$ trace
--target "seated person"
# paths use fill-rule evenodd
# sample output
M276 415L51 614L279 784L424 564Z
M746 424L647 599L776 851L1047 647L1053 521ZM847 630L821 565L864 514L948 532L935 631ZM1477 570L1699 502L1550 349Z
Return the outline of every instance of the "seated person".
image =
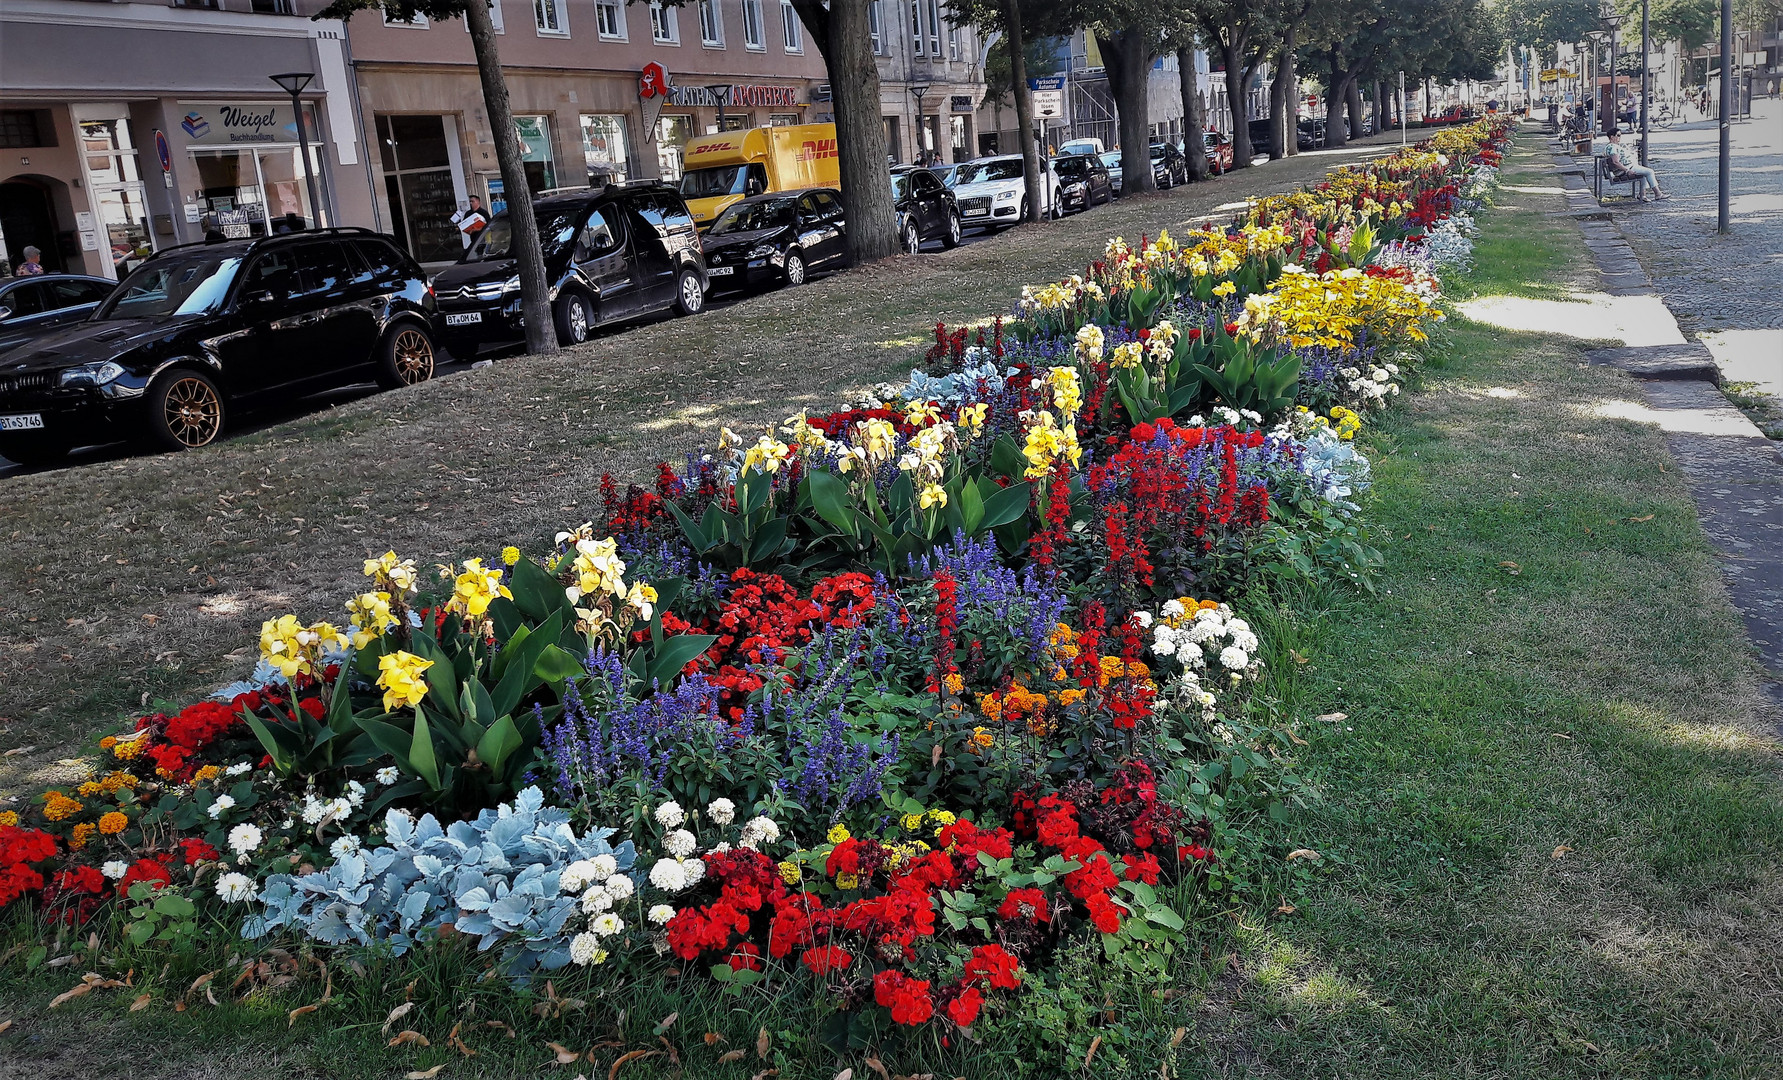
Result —
M1603 151L1613 173L1620 179L1632 177L1637 181L1637 197L1644 202L1646 190L1650 189L1655 199L1662 199L1667 197L1660 189L1653 170L1639 164L1632 152L1622 144L1620 132L1612 132Z

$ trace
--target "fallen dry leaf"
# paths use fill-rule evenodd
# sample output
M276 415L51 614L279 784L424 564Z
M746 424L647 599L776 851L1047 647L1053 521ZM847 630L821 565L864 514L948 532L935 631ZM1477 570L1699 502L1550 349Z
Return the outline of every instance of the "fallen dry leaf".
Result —
M756 1049L759 1059L765 1059L767 1057L771 1044L770 1036L765 1026L761 1026L756 1043Z
M455 1024L450 1033L447 1040L448 1047L459 1050L466 1057L476 1056L477 1051L468 1047L460 1036L461 1024Z
M150 994L145 993L138 996L133 1002L129 1010L131 1012L139 1011L146 1008L150 1005L152 999Z
M660 1036L673 1027L678 1019L678 1012L672 1012L659 1021L653 1030L653 1034Z
M1551 732L1551 737L1569 740L1572 740L1573 736L1569 734L1557 732Z
M1554 859L1559 859L1574 850L1570 846L1560 845L1555 848L1551 857Z
M48 1007L53 1009L70 1000L88 994L93 988L91 984L83 982L52 999Z
M738 1048L728 1051L723 1054L717 1059L719 1064L727 1064L736 1062L742 1060L746 1055L746 1050Z
M382 1028L382 1034L388 1035L397 1020L407 1015L414 1007L414 1002L406 1001L391 1009Z
M429 1039L421 1033L412 1029L405 1029L389 1040L387 1046L393 1047L402 1045L417 1044L423 1047L428 1047L432 1044Z
M35 744L30 746L18 747L7 750L0 756L6 757L19 756L33 752L36 748Z
M405 1074L405 1080L431 1080L439 1074L445 1067L443 1063L426 1070L416 1070Z
M1275 909L1276 913L1284 915L1291 914L1297 910L1296 906L1290 903L1284 901Z
M870 1068L883 1080L892 1080L888 1070L881 1060L874 1056L870 1056L865 1059L864 1063Z
M703 1034L703 1039L706 1045L711 1046L727 1041L723 1034L709 1031Z
M1173 1048L1179 1047L1183 1041L1186 1035L1186 1027L1177 1027L1174 1031L1170 1040L1169 1045Z
M310 1004L290 1010L288 1014L288 1028L294 1025L295 1021L298 1017L318 1011L320 1005Z
M0 1022L0 1034L3 1034L11 1028L14 1022L11 1020Z
M1313 849L1301 848L1290 852L1286 857L1286 861L1292 862L1304 858L1321 858L1320 853Z
M517 1037L514 1028L505 1022L498 1020L485 1021L483 1026L490 1028L498 1028L504 1030L508 1038L512 1039Z
M1636 517L1632 517L1627 520L1631 523L1642 523L1653 520L1655 516L1654 514L1647 514L1647 515Z
M853 1071L851 1067L845 1068L835 1074L834 1080L852 1080L853 1076Z
M1337 723L1342 721L1348 719L1348 714L1343 712L1331 712L1333 713L1321 714L1315 718L1318 722Z
M608 1080L614 1080L622 1067L631 1062L645 1058L659 1055L662 1051L650 1050L633 1050L616 1059L609 1069Z
M1498 564L1500 568L1507 569L1508 573L1513 576L1520 575L1521 569L1520 565L1515 561L1502 561Z
M1308 741L1300 738L1292 732L1287 732L1288 737L1293 745L1305 746L1309 745Z
M1295 650L1290 649L1290 655L1297 665L1304 665L1311 662L1311 658Z
M1102 1041L1102 1037L1098 1035L1093 1040L1087 1052L1082 1066L1087 1069L1090 1065Z
M556 1065L565 1065L577 1062L581 1056L580 1052L571 1050L555 1042L548 1042L547 1047L554 1052Z
M768 1080L768 1078L779 1076L779 1071L777 1067L763 1070L753 1075L752 1080Z
M186 992L187 997L202 987L206 986L221 972L221 968L202 975L195 979Z

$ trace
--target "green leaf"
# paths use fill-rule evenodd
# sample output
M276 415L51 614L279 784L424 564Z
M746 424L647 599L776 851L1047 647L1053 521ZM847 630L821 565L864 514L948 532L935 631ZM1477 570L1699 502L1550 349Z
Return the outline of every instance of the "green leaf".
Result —
M159 914L172 917L183 918L194 914L195 908L191 901L182 896L176 895L159 895L153 903L154 910Z
M1174 910L1164 906L1157 906L1147 910L1145 914L1146 920L1176 931L1182 931L1185 927L1184 920Z
M847 482L828 470L818 469L807 473L806 490L813 508L819 517L850 536L858 535L857 514Z
M424 709L417 707L415 711L415 725L408 756L412 769L427 781L431 788L437 791L441 786L439 769L435 754L431 732Z
M1019 446L1010 435L1002 435L993 446L991 457L991 467L1010 479L1019 480L1024 476L1028 463Z
M696 552L705 552L712 546L713 540L703 526L695 523L673 500L665 500L663 504L677 520L684 534ZM708 519L714 507L709 505L707 513Z
M784 517L776 517L764 523L754 536L745 557L745 563L752 564L769 558L776 554L786 538L791 519Z
M708 649L718 638L714 635L701 635L687 634L666 639L662 646L654 651L649 660L646 679L646 686L658 685L666 690L681 669Z
M441 711L455 719L462 719L459 709L456 670L452 659L434 639L423 633L413 635L411 639L411 652L433 663L423 674L428 687L426 700Z
M1021 482L1002 489L985 501L980 529L992 529L1012 523L1025 515L1032 497L1032 483Z
M766 505L772 493L773 475L752 469L744 472L742 478L735 486L734 490L737 500L739 514L747 518Z
M292 757L280 740L276 738L260 718L249 713L244 713L244 719L272 761L276 772L283 774L289 772L293 766Z
M154 924L147 922L133 922L128 928L127 933L132 942L139 946L144 944L152 938L155 932Z
M959 486L958 503L961 528L969 535L976 535L983 525L985 517L985 503L976 483L969 478Z
M563 585L530 559L523 559L513 567L508 583L516 606L522 614L535 621L546 619L552 612L561 610L569 606Z
M499 775L508 758L523 745L523 740L511 717L503 716L485 733L476 746L477 757L495 773Z
M562 683L582 673L583 669L582 663L569 653L553 643L544 648L533 666L533 673L549 685Z

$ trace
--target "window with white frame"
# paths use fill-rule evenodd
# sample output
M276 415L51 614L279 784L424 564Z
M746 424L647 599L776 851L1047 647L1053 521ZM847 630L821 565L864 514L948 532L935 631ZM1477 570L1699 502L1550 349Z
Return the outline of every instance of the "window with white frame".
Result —
M699 0L702 42L706 47L723 48L723 38L722 15L719 0Z
M938 59L941 55L939 0L926 0L927 14L927 28L929 39L929 53Z
M802 31L802 24L796 11L789 0L781 0L781 9L785 52L794 53L803 53Z
M884 54L884 41L882 15L882 0L870 0L868 7L870 37L873 52L880 55Z
M765 48L765 38L761 0L743 0L742 7L743 22L746 48L753 50L761 50Z
M533 0L536 30L540 36L568 36L569 30L567 15L567 0Z
M653 0L649 6L652 28L652 37L656 43L678 44L678 32L677 9L662 3L658 0Z
M600 37L606 39L624 40L626 36L624 16L624 0L596 0L597 30Z
M950 60L958 62L961 58L961 32L959 27L950 23L947 30L948 55Z
M924 54L924 40L922 30L922 22L923 0L911 0L910 7L912 43L912 53L919 56Z

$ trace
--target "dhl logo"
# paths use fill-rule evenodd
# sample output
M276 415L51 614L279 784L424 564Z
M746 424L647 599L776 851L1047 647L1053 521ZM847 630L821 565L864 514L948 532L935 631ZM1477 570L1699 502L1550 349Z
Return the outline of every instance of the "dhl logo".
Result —
M833 139L809 140L801 144L797 156L798 161L803 162L838 157L837 141Z
M709 153L724 150L740 150L741 144L733 141L725 140L716 142L710 141L703 141L695 148L695 152L702 153Z

